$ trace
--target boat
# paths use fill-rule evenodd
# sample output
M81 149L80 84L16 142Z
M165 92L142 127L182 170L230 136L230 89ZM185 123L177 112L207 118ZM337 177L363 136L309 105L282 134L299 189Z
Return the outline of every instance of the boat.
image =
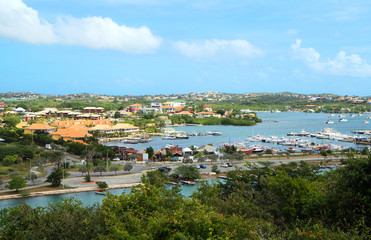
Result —
M140 143L140 138L126 138L120 141L121 143L132 144L136 144Z
M208 130L207 135L219 136L223 134L222 133L217 131L211 132L210 133Z
M95 193L101 195L106 195L106 191L104 190L96 190Z
M286 134L288 135L286 136L295 136L299 134L295 132L290 132Z
M166 136L163 136L162 139L165 140L175 140L176 138L176 136L170 135Z
M344 118L341 118L337 121L342 122L347 122L348 120Z
M179 135L175 135L175 139L187 139L190 138L186 135L183 135L177 134Z
M180 181L184 184L189 185L195 185L195 182L193 181L187 180L185 181Z
M362 122L366 124L370 122L366 120L364 120L364 121Z
M328 120L324 123L327 124L333 124L335 122L331 120Z

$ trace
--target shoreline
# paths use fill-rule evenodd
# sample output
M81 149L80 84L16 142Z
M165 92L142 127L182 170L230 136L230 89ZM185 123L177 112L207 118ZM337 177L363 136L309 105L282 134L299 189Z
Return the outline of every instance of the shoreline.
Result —
M86 192L99 190L100 189L96 186L92 187L82 187L67 189L65 189L50 191L34 192L29 194L25 196L20 194L16 194L0 196L0 201L3 200L15 199L28 198L44 196L53 195L65 194L72 193ZM132 187L143 184L139 182L135 183L127 183L111 185L108 189L128 188Z

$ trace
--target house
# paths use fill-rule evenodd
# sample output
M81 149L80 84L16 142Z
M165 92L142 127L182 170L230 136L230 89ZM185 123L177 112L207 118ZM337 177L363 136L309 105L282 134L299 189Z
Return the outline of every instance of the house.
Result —
M4 102L0 102L0 110L4 110L5 108L5 103Z
M166 106L163 106L160 108L163 114L164 113L171 114L175 112L175 111L174 107L173 107L169 105L164 105Z
M197 152L202 152L206 151L208 153L212 153L216 154L218 152L217 149L219 149L215 146L209 145L204 145L195 150Z
M185 107L183 104L182 106L180 106L174 107L174 112L177 112L175 113L183 111Z
M154 101L153 102L152 101L150 105L151 107L152 108L158 108L162 107L162 104L160 102Z
M129 111L134 113L142 110L143 108L144 107L140 104L133 104L129 106Z
M175 115L186 116L193 116L193 113L187 111L183 111L181 112L175 113Z
M184 105L186 105L186 101L182 100L176 100L170 103L171 108L172 107L186 106Z
M204 110L208 112L212 112L212 106L210 105L204 105Z
M33 123L33 124L24 128L24 134L32 134L37 131L40 131L48 133L55 131L58 128L50 126L49 125L48 123Z
M219 118L222 116L219 114L214 113L216 112L198 112L197 114L196 112L197 118L210 117L214 117Z

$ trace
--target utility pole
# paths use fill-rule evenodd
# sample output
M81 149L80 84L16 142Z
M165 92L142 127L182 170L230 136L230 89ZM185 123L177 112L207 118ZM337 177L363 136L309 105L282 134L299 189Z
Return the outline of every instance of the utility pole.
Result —
M30 160L30 168L29 179L31 183L31 158Z
M107 149L106 158L106 169L108 172L108 151Z

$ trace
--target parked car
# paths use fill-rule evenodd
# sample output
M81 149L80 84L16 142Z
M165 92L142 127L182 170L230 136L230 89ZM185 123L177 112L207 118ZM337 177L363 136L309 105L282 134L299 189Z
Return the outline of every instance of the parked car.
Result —
M45 147L46 150L52 150L52 148L50 144L46 144Z
M193 166L198 169L200 168L200 165L198 164L194 164Z
M232 164L228 162L229 163L226 163L228 167L233 167L233 165Z
M164 171L170 172L172 169L168 167L161 167L157 169L161 172L166 172Z
M206 165L201 164L200 167L200 168L205 169L206 169Z
M227 163L223 163L222 165L221 163L221 167L226 167L224 168L229 167Z
M114 160L112 161L120 161L120 158L116 157L112 159Z

